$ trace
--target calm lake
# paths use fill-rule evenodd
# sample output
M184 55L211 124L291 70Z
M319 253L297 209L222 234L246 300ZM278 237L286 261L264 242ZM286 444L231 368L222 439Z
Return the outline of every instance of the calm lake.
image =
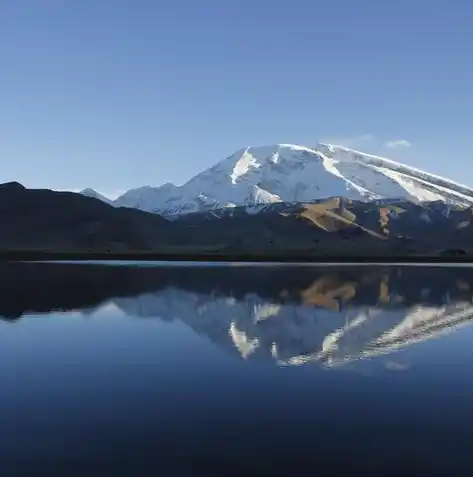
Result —
M327 475L369 472L373 475L406 475L412 471L429 475L472 475L473 458L473 267L329 266L142 266L87 264L4 263L0 265L0 461L2 476L253 476Z

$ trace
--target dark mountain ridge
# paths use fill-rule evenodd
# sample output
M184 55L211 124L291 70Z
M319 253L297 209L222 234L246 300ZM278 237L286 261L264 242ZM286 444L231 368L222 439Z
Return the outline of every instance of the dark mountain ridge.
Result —
M195 258L207 254L225 255L278 256L303 254L307 257L394 256L399 257L425 255L435 256L445 252L462 252L467 255L473 248L473 207L452 206L438 201L417 204L402 200L365 202L339 197L334 197L307 203L280 203L267 205L256 211L242 207L185 215L172 220L133 208L111 206L98 199L71 192L60 192L44 189L28 189L17 183L0 184L0 253L30 251L62 253L141 253L174 254Z
M114 298L132 298L147 294L174 289L214 298L222 297L244 300L247 295L256 295L272 303L289 304L305 304L312 307L341 309L354 306L374 306L385 309L394 309L419 305L437 307L453 302L463 301L472 304L473 270L468 267L404 267L388 266L298 267L289 266L248 268L244 266L232 267L167 267L152 267L93 265L46 263L0 263L0 295L4 298L0 304L0 315L10 321L29 313L47 313L53 311L69 311L96 307Z

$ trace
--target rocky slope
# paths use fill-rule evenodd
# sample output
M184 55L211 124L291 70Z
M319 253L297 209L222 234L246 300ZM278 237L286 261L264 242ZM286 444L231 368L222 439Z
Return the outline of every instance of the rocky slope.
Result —
M196 244L218 243L230 250L286 251L295 250L308 250L317 253L329 252L344 254L369 252L392 253L430 252L458 248L467 251L473 248L473 207L452 206L440 201L420 204L399 200L362 202L339 197L308 203L288 204L284 203L272 204L260 209L258 214L247 214L247 208L222 209L206 213L186 214L173 223L199 233L178 237L179 243L188 243L190 239Z

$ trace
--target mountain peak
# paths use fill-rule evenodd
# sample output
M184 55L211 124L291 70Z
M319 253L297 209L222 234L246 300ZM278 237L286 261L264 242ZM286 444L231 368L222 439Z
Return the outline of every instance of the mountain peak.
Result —
M93 189L91 188L86 188L79 192L84 195L99 195L103 197L105 197L105 196L99 193Z
M172 215L214 210L220 208L242 206L250 207L277 202L308 202L327 197L341 196L356 200L403 199L417 203L427 201L440 201L453 204L473 205L473 189L454 182L381 157L330 144L320 143L313 148L292 144L281 143L263 146L254 145L243 148L198 174L181 186L167 183L159 187L145 186L130 190L114 201L114 205L136 208L165 215Z
M0 184L0 188L3 189L13 189L24 190L26 189L21 183L14 181L10 181L12 182L8 182Z
M87 189L84 189L79 193L85 196L90 197L101 200L102 201L110 205L114 205L114 201L99 193L93 189L89 188L85 188Z

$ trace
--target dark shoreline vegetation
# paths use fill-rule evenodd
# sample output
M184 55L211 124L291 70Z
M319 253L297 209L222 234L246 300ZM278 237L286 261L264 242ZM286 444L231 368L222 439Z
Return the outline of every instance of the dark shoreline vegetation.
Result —
M0 261L7 262L52 261L119 261L138 262L142 261L171 262L214 262L218 263L233 262L254 262L267 263L271 262L284 263L363 263L473 263L473 254L462 250L444 250L436 254L416 254L404 255L400 253L387 255L374 253L361 255L345 253L342 249L339 253L316 253L294 251L277 253L236 253L216 252L194 253L185 252L181 253L175 252L168 253L143 251L131 252L73 251L37 251L33 250L23 251L0 251Z

